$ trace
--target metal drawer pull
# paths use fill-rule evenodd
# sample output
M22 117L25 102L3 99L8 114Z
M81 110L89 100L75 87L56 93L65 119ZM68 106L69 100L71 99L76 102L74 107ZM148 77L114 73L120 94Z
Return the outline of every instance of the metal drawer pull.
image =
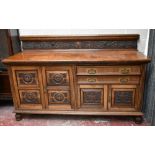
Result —
M120 83L126 83L130 80L126 78L122 78L121 80L120 78Z
M90 79L88 79L88 82L96 82L96 79L94 78Z
M88 72L90 74L96 74L96 70L94 69L89 69Z
M124 74L128 74L130 70L128 69L130 68L123 68L122 70L121 68L121 73Z

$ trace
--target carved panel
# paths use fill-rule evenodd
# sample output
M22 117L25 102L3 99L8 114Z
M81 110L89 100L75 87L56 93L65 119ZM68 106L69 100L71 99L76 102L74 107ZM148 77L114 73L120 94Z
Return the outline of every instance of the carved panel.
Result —
M101 104L103 95L101 90L99 89L82 89L83 95L83 104L90 105L92 105Z
M40 104L40 94L38 90L20 90L19 93L20 91L20 96L21 104Z
M114 104L128 104L126 105L131 104L133 103L133 99L134 95L133 97L133 91L115 91L114 94Z
M23 49L109 49L107 48L113 49L111 48L120 49L137 48L137 41L113 41L108 40L106 41L23 41L22 43Z
M69 104L70 102L70 98L69 91L49 91L48 93L49 103L52 104L58 104L56 103L60 104L58 103L65 104Z
M50 71L47 71L47 85L50 86L60 86L58 85L63 86L68 85L69 81L68 80L68 75L67 71L61 71L63 72L57 71L58 72L54 71L56 72L52 71L54 72Z
M37 71L16 71L17 81L18 81L18 85L37 85L38 83Z

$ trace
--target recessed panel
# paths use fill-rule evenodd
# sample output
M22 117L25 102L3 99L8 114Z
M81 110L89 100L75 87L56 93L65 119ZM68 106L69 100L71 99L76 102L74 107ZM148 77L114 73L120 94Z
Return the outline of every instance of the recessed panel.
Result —
M37 71L16 71L17 82L18 86L38 86L38 75Z
M47 86L65 86L69 85L69 81L68 72L66 71L46 71L47 82Z
M98 89L83 89L82 88L81 93L83 93L83 104L88 105L100 105L102 101L102 96L103 98L102 94L103 96L102 92L103 94L102 90Z
M70 104L70 95L69 91L58 91L52 90L54 91L49 91L48 94L48 100L49 104Z
M133 102L134 95L133 91L115 91L114 94L114 104L118 105L122 105L122 104L126 105L130 105L134 103Z
M41 104L40 93L40 91L38 90L19 90L20 98L20 103L23 104Z

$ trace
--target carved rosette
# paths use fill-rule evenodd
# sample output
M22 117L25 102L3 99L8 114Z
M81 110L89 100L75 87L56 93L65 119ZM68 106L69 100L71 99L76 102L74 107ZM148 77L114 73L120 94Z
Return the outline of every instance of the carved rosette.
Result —
M48 76L48 85L54 86L58 85L62 85L63 86L68 84L67 81L67 73L49 73Z
M17 76L19 85L36 85L37 84L36 73L31 72L33 73L27 72L17 72Z
M31 92L25 91L24 90L21 94L21 100L23 101L20 101L24 104L39 104L40 102L40 98L38 92L33 92L29 91Z
M114 94L114 104L128 104L126 105L130 104L129 105L133 103L133 91L115 91Z
M49 103L62 103L66 104L70 103L69 92L67 91L53 91L49 93Z
M92 105L101 104L102 92L94 89L94 90L85 89L84 91L83 89L83 103L85 104Z

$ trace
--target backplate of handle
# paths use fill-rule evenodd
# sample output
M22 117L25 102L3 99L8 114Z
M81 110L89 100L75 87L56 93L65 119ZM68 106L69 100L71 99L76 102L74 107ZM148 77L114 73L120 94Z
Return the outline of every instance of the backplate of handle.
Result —
M88 72L90 74L96 74L96 70L94 69L89 69Z

